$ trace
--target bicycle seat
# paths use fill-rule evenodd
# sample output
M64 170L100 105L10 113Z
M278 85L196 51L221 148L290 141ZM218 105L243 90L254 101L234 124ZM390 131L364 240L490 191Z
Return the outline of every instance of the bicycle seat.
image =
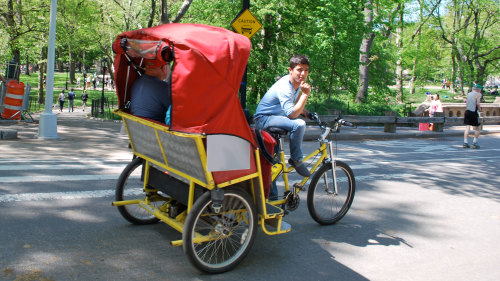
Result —
M277 127L269 127L264 130L273 135L279 135L280 137L283 136L287 135L288 131L285 130L281 128Z

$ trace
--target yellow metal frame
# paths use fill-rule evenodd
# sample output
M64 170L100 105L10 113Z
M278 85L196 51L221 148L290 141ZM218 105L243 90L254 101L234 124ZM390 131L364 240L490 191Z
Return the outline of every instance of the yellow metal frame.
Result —
M150 167L151 163L163 168L167 174L172 173L189 181L188 201L187 210L180 214L175 218L168 217L168 209L170 204L171 198L151 198L147 196L145 199L112 202L114 206L122 206L132 204L137 204L150 213L175 229L182 233L186 217L193 205L194 201L195 187L198 185L209 190L216 188L224 188L245 181L249 181L254 201L259 211L259 223L264 233L268 235L274 235L288 232L292 229L281 229L281 224L284 213L278 206L286 203L286 199L270 201L264 197L264 189L259 149L254 150L257 172L235 179L226 182L215 184L212 173L207 171L206 166L207 160L204 142L206 136L202 134L191 134L172 131L167 126L155 123L119 110L115 110L114 113L122 117L128 136L131 141L131 145L134 155L145 160L144 189L147 192L152 192L156 190L148 190ZM162 145L159 133L160 131L180 137L193 139L204 170L206 180L205 182L190 175L176 169L169 165L168 159ZM127 123L131 121L139 123L154 129L155 136L161 151L161 161L152 158L137 151L132 143L131 136ZM288 173L295 169L292 167L287 167L284 151L279 152L280 162L272 166L272 180L274 181L279 175L283 176L286 192L291 190L288 177ZM328 156L327 144L322 142L320 147L305 157L303 161L307 161L319 154L321 155L315 162L310 171L312 175ZM198 234L194 241L196 244L222 238L218 236L216 237L209 235L205 236ZM282 211L281 212L267 213L267 203ZM301 187L305 185L309 178L305 176L296 188L295 192L299 192ZM154 207L150 202L152 201L166 201L160 208ZM172 246L182 246L182 240L171 241ZM265 225L271 222L277 226L270 228Z
M216 188L224 188L245 181L249 181L251 187L254 203L259 204L262 211L259 215L261 219L259 222L263 227L263 231L267 234L272 235L287 232L279 230L273 232L266 229L263 222L267 219L279 219L279 223L283 214L266 214L266 200L264 196L264 191L261 166L260 165L260 156L258 147L254 151L257 171L239 178L228 181L223 183L215 184L212 173L207 171L206 167L207 159L204 143L205 135L199 134L191 134L172 131L167 126L153 122L144 119L116 109L114 113L122 117L128 135L130 140L130 144L134 155L145 160L145 167L143 188L147 191L149 180L150 168L150 164L154 164L164 169L166 173L172 173L189 181L188 201L187 210L180 214L175 219L168 216L167 212L170 201L166 198L165 203L159 209L153 206L149 201L158 201L147 197L143 199L113 202L113 206L121 206L133 204L137 204L144 209L181 233L182 233L185 220L193 205L194 201L195 187L198 185L209 190ZM176 169L169 165L168 159L162 145L159 133L160 131L180 137L190 138L194 140L198 151L198 155L204 168L206 181L204 182L190 175ZM162 161L159 161L141 153L136 150L131 138L131 134L127 125L128 122L137 122L154 129L155 136L162 153L161 157ZM217 239L221 237L204 236L200 235L194 239L195 243L200 243ZM182 240L171 241L172 246L182 246ZM260 192L260 197L255 193Z
M282 174L284 182L286 192L291 190L288 178L288 173L294 170L295 168L291 166L289 168L287 165L285 156L284 151L280 151L280 162L273 165L272 170L272 181L276 180L276 178ZM319 154L321 155L314 163L314 164L310 170L311 175L312 175L328 156L328 152L326 143L321 143L320 147L312 152L303 159L303 162L305 162ZM299 184L296 191L294 191L298 193L301 187L303 187L310 178L311 177L304 177ZM269 203L276 206L286 203L286 199L279 200L269 201Z

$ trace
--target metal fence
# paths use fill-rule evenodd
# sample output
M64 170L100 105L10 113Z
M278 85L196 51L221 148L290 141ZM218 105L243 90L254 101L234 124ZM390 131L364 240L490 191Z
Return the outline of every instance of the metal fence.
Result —
M116 119L114 114L112 112L117 106L116 100L113 98L104 98L104 100L100 99L92 99L91 102L91 115L92 117L108 119ZM104 103L101 102L104 101Z

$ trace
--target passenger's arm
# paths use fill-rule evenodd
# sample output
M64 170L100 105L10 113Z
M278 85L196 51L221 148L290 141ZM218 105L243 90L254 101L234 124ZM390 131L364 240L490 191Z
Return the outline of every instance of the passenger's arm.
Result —
M294 119L296 118L304 112L308 97L310 93L310 86L307 82L302 81L300 85L301 91L302 92L299 97L294 107L293 113L288 116L289 118Z

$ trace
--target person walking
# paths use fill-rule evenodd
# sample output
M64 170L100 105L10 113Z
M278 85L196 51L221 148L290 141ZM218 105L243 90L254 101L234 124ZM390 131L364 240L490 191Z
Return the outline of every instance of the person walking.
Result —
M64 106L65 98L65 92L63 89L62 91L59 95L58 100L59 102L60 112L62 112Z
M479 116L478 112L481 111L480 104L481 99L482 95L481 93L482 87L481 85L475 84L472 91L467 94L466 105L466 109L464 117L464 123L466 126L464 134L464 139L463 148L468 148L472 147L474 149L479 149L480 147L478 143L478 139L480 134L480 129ZM469 134L471 125L474 130L474 138L471 146L469 146L468 141Z
M88 99L88 95L86 91L87 90L84 90L81 97L82 101L82 109L84 112L87 105L86 104Z
M72 87L71 90L68 94L67 99L68 97L68 112L73 112L74 110L74 103L75 95L74 90Z

